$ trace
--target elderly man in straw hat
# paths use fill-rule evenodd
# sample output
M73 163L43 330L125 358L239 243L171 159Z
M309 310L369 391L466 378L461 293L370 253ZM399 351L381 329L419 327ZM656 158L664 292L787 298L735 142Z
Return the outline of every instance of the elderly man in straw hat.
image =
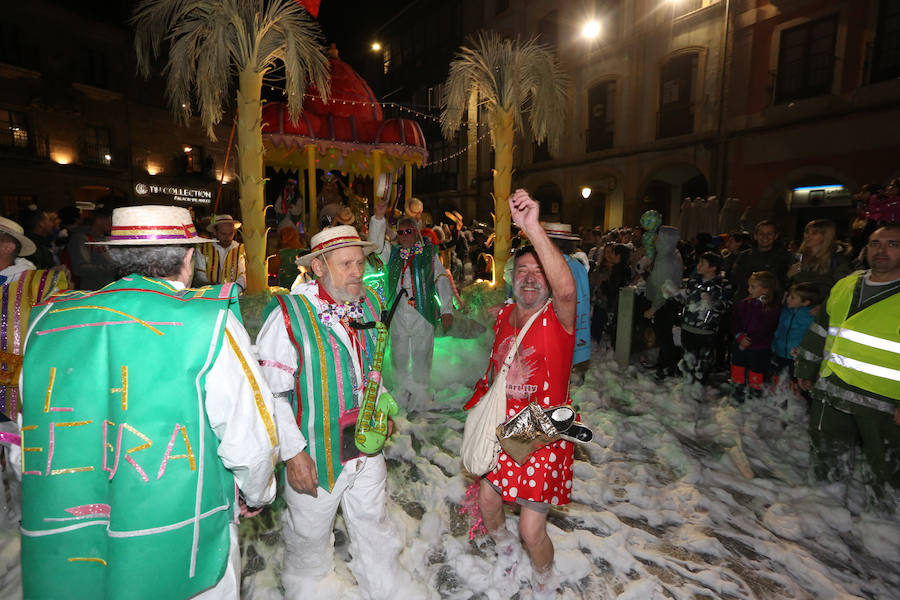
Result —
M422 203L413 197L416 202L407 204L407 213L397 221L397 243L392 244L385 241L387 203L377 203L369 228L369 239L380 244L380 255L387 268L387 279L385 290L388 304L392 304L395 298L405 290L406 296L399 302L396 316L391 328L391 351L396 397L402 405L410 406L428 399L435 333L435 328L439 322L445 331L453 324L453 294L447 271L441 263L437 250L429 240L422 237L416 216L422 213Z
M15 419L20 411L20 399L18 382L24 350L24 343L32 307L48 298L55 292L69 287L63 269L37 270L34 264L22 257L33 255L36 245L26 236L20 224L0 216L0 284L2 288L2 301L0 319L0 392L0 420Z
M386 464L380 450L370 455L360 454L354 443L354 430L367 378L380 376L371 372L377 354L375 329L353 327L357 324L378 321L382 306L376 294L363 283L365 258L377 245L363 241L352 226L333 226L318 233L311 239L311 251L299 259L301 265L312 270L317 280L296 285L289 295L275 297L257 340L260 363L271 388L284 400L278 401L278 418L295 426L283 439L282 457L295 456L286 462L289 485L283 493L288 506L282 519L285 549L282 579L286 599L344 598L344 583L334 574L333 524L339 504L352 537L353 561L348 565L367 599L426 598L424 590L413 586L409 574L400 569L397 559L403 543L386 519Z
M244 246L235 240L236 232L241 226L241 222L234 219L230 214L212 215L209 225L205 229L215 235L216 241L207 243L201 246L194 259L195 283L203 285L210 284L221 284L233 282L238 284L242 291L246 286L246 260Z
M34 309L22 374L22 569L25 598L238 598L240 567L236 515L273 501L276 486L273 471L279 448L271 394L250 353L250 341L238 318L235 284L190 289L194 248L206 241L197 235L187 209L166 206L132 206L114 210L111 237L104 242L123 277L98 292L67 292Z

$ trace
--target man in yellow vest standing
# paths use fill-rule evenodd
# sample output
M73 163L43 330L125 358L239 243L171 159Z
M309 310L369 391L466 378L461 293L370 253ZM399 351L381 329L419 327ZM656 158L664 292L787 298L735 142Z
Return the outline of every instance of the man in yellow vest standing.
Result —
M243 291L246 286L246 262L244 245L235 240L237 229L241 227L241 222L236 220L229 214L213 215L206 229L215 235L215 241L202 245L199 252L195 254L194 267L194 285L237 283Z
M853 471L852 461L846 459L857 442L861 440L864 454L872 473L872 486L877 507L890 509L900 491L900 224L893 223L881 227L871 234L867 247L868 271L858 271L838 281L801 344L797 367L798 383L802 389L811 391L813 399L810 415L810 433L814 468L818 478L830 480L847 480Z

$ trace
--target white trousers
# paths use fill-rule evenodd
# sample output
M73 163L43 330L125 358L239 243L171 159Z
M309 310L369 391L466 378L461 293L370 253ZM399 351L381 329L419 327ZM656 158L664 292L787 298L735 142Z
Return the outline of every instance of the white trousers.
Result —
M398 567L397 558L403 544L386 516L386 464L382 454L352 460L346 464L330 493L319 486L316 499L307 494L300 494L287 485L284 492L287 508L282 517L285 546L282 580L286 600L338 600L341 592L334 579L334 548L333 525L339 504L350 535L350 551L352 559L348 566L367 598L374 600L385 600L396 597L397 586L407 584L412 578Z
M416 398L426 397L429 391L434 343L434 327L414 308L403 298L400 302L390 327L392 364L395 381L393 392L398 403L407 408L416 403Z

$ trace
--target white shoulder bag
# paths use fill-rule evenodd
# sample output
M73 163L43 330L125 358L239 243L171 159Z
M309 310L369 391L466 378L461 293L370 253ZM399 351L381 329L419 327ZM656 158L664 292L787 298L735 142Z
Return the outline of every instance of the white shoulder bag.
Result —
M481 476L495 468L498 462L500 446L496 431L498 426L506 420L506 377L518 347L526 333L538 315L546 309L546 304L529 318L517 336L500 370L496 375L489 389L476 405L470 409L466 419L460 453L464 467L473 475Z

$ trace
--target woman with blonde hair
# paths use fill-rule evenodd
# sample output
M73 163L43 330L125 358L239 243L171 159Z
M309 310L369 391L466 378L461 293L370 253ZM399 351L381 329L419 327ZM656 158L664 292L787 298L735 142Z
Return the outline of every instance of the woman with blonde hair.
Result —
M834 222L824 219L818 219L808 222L804 229L803 240L794 263L788 271L789 285L801 283L810 283L816 286L823 298L828 296L831 288L837 281L853 272L850 259L839 251L838 241L836 237L836 226Z

